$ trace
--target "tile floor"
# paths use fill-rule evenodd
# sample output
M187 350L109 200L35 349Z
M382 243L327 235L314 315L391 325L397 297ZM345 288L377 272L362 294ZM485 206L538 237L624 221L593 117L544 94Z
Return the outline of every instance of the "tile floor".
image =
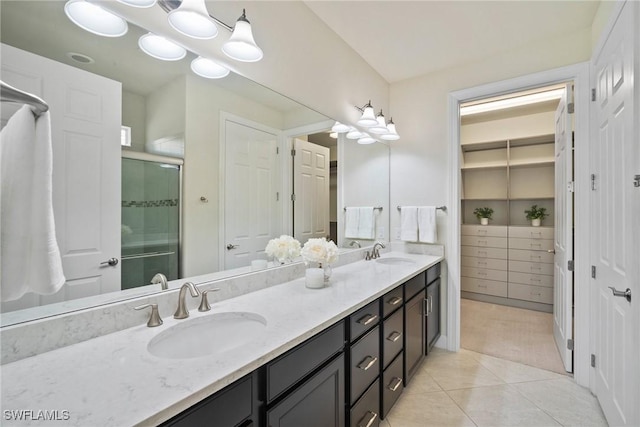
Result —
M428 357L386 419L381 422L381 427L516 426L581 426L608 426L596 398L586 389L576 385L570 377L526 365L463 349L456 354L435 348Z

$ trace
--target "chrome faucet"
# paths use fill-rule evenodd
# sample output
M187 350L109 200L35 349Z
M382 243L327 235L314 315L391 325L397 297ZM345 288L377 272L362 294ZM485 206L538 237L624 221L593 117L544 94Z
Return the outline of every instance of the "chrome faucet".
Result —
M354 241L351 241L349 245L350 247L354 247L354 246L358 248L361 248L361 244L356 240L352 240Z
M380 242L376 242L373 247L371 255L371 259L376 259L380 257L379 248L385 248L385 246L384 244Z
M168 284L167 279L165 275L161 273L158 273L152 277L150 284L160 284L162 290L167 290L168 288Z
M200 292L195 286L192 282L185 282L181 287L179 292L178 301L178 306L174 315L174 319L184 319L189 317L189 312L186 306L186 290L189 289L191 296L195 298L196 297L200 296Z

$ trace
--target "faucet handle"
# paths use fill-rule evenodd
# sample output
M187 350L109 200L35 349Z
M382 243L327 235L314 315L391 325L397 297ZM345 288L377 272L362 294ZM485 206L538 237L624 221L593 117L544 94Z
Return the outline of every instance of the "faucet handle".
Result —
M133 308L136 310L141 310L146 308L151 307L151 314L147 324L148 327L155 327L159 326L163 324L163 320L161 318L159 314L158 308L158 304L155 303L151 304L144 304Z
M200 306L199 305L198 311L203 312L208 311L212 308L211 307L208 301L208 297L207 296L209 292L215 292L220 290L220 288L212 288L212 289L201 291L201 295L202 295Z

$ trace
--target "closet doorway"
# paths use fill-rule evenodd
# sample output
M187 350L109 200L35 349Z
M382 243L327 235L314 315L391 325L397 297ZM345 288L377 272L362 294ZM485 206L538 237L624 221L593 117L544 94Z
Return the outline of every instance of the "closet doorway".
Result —
M567 82L467 102L460 105L460 235L461 347L559 372L573 372L573 276L569 262L573 260L573 120L572 82Z

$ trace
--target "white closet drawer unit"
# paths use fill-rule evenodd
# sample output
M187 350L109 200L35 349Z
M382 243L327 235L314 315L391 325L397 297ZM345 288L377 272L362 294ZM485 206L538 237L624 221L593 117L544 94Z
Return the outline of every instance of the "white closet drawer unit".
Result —
M507 271L496 270L488 269L473 267L469 267L461 266L461 276L479 278L479 279L494 280L506 282L507 280Z
M485 268L499 270L507 270L507 259L496 259L480 257L473 257L461 256L461 266L472 267Z
M461 236L461 244L467 246L485 247L502 248L507 249L507 239L503 237L490 237L468 236Z
M540 239L545 239L554 240L554 227L526 227L510 226L508 232L509 237L523 238Z
M537 262L515 261L509 260L509 271L544 275L553 275L554 269L554 264L542 263Z
M502 297L507 297L507 283L505 282L493 281L467 277L461 277L461 289L464 291L485 294Z
M522 250L516 249L508 249L508 257L510 261L526 261L533 262L554 263L554 254L543 251Z
M509 282L531 285L549 287L553 287L554 276L550 275L544 275L525 273L509 272Z
M509 237L509 248L513 249L536 250L546 251L547 250L554 250L554 241L547 239L537 239L521 238L517 238Z
M553 304L553 289L544 287L509 283L508 286L508 298L518 299L548 304Z
M487 248L471 246L461 246L461 256L472 256L482 258L507 259L507 250L498 248Z
M507 226L493 226L471 225L462 225L461 232L462 235L477 236L500 237L507 237Z

